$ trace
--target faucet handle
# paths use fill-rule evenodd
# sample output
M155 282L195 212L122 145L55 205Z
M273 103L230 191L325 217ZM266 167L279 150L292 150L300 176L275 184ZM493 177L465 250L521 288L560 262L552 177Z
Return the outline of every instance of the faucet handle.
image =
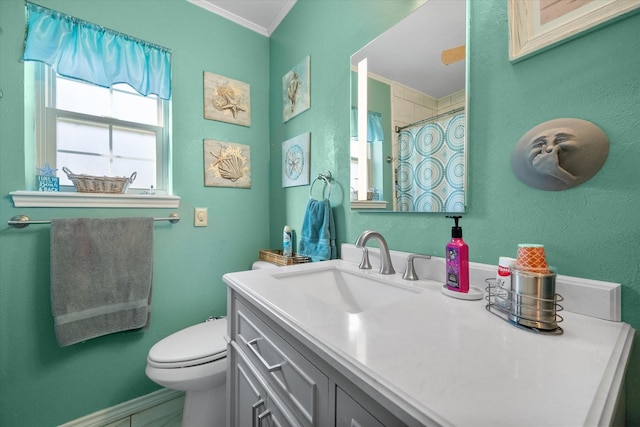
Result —
M367 247L363 247L363 252L362 259L359 266L360 269L370 269L372 268L370 262L368 254L368 250Z
M405 280L415 281L419 279L415 271L414 264L414 259L417 258L427 259L431 259L431 255L410 254L407 258L407 267L402 277Z

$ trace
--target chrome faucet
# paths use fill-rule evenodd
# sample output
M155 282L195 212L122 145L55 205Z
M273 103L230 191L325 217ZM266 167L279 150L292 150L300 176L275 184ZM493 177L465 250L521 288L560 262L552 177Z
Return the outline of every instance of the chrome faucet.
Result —
M415 271L414 264L414 258L428 259L432 259L430 255L411 254L407 258L407 267L402 277L404 279L414 281L419 279Z
M368 256L368 249L366 248L366 244L369 239L373 238L378 242L380 250L380 274L390 275L395 273L391 260L389 249L385 239L379 232L368 230L362 233L355 242L355 246L363 249L363 257L361 262L359 268L364 269L370 269L371 267Z

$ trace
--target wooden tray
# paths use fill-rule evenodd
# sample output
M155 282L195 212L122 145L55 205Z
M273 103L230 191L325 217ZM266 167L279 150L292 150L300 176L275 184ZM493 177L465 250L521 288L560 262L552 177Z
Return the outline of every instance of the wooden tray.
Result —
M270 262L279 266L291 265L310 262L310 258L305 256L300 256L294 253L292 256L282 256L282 250L259 250L259 258L264 261Z

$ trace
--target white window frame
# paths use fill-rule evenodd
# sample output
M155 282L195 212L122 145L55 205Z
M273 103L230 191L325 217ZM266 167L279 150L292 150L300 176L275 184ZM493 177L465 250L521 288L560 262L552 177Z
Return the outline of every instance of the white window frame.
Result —
M131 191L124 194L81 193L73 191L47 192L28 190L20 190L9 192L15 208L23 207L76 208L168 208L175 209L179 208L180 200L179 196L172 195L171 166L171 102L166 100L164 108L162 158L157 158L157 169L156 174L162 177L165 187L163 192L158 188L155 194L142 194ZM41 167L48 161L37 157L36 151L44 154L47 147L36 147L38 140L43 141L37 137L38 129L45 130L46 109L46 92L43 88L46 73L43 66L38 66L33 62L25 62L25 90L32 95L25 100L26 116L30 117L27 122L25 141L30 145L26 149L27 159L25 166L27 172L25 178L30 187L34 182L37 167ZM35 105L41 105L39 112Z
M35 145L35 167L40 167L48 162L51 167L59 169L58 176L62 173L61 166L55 164L56 154L56 119L59 117L67 119L78 119L108 126L112 128L122 126L156 133L156 187L153 191L160 196L170 194L170 184L169 173L171 113L171 101L158 98L158 111L161 126L156 126L131 122L109 117L101 117L59 109L55 108L56 73L52 68L41 63L34 63L34 92ZM129 188L128 194L139 194L148 192L148 189L135 189ZM74 186L60 186L61 192L75 191ZM79 172L89 174L87 170Z

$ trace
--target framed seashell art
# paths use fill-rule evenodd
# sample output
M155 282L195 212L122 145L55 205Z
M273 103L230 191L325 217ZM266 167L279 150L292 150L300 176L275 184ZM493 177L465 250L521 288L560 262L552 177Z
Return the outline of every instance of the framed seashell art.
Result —
M204 72L204 118L207 119L221 121L249 127L251 123L250 85L246 83L209 72Z
M283 121L285 122L310 108L310 55L302 60L292 69L284 75L282 79L283 103Z
M204 139L204 180L205 186L229 187L244 188L251 188L250 146L241 144L224 142L208 139Z

